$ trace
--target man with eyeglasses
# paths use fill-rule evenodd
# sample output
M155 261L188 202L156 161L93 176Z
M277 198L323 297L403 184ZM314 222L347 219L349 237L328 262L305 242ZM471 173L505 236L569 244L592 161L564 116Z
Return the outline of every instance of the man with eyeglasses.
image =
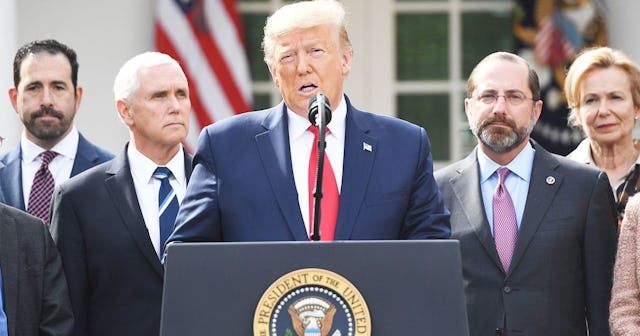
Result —
M478 145L468 157L436 172L436 179L451 214L452 238L460 240L470 335L609 335L608 316L612 271L616 248L616 217L611 189L606 174L589 166L576 163L547 151L529 137L542 111L538 76L527 61L516 55L504 52L498 52L485 57L474 69L469 78L465 109L471 130L478 140Z

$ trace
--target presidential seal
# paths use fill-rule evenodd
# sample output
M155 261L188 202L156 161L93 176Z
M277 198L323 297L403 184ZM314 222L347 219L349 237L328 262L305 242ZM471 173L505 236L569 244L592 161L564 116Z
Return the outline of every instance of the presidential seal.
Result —
M284 275L275 281L265 292L259 302L255 312L253 326L254 336L371 336L371 322L369 313L366 303L357 288L345 278L331 271L321 269L309 268L293 271Z

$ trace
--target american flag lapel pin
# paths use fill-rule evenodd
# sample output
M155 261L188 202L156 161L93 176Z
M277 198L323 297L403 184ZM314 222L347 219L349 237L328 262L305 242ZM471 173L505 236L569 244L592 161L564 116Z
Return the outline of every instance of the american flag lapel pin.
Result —
M369 144L365 142L363 142L363 150L368 152L372 152L372 145Z

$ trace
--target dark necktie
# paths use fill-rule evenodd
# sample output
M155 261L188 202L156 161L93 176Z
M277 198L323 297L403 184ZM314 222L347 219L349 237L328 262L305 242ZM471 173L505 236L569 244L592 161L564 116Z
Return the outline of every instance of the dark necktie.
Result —
M332 241L334 237L339 205L339 195L335 176L331 165L325 152L323 175L322 176L322 190L323 196L321 200L320 229L320 236L321 240L327 240ZM307 129L314 134L314 139L312 144L312 148L309 161L308 176L309 204L309 224L310 232L313 233L314 213L314 199L313 192L315 188L315 179L317 170L318 152L317 145L319 134L317 126L311 126Z
M41 163L40 167L34 176L33 182L29 197L28 207L27 211L31 214L42 219L49 226L49 208L52 195L55 186L55 182L51 173L48 167L49 163L53 160L58 153L51 151L45 151L40 154Z
M510 172L508 168L498 168L497 173L499 178L499 182L493 197L493 221L494 237L496 248L505 272L509 270L510 265L517 238L517 223L514 205L509 193L504 183Z
M169 236L173 230L175 221L179 206L177 197L169 182L169 178L172 173L167 167L158 167L154 172L153 177L161 181L158 197L159 215L160 249L160 256L164 255L164 246Z

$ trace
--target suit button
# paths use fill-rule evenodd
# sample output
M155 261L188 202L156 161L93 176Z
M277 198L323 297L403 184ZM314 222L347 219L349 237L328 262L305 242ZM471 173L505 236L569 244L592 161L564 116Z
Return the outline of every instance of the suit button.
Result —
M503 334L503 332L501 328L496 328L495 333L496 336L502 336Z
M512 289L510 288L512 287L507 286L506 285L503 289L504 292L508 294L509 293L510 293Z

